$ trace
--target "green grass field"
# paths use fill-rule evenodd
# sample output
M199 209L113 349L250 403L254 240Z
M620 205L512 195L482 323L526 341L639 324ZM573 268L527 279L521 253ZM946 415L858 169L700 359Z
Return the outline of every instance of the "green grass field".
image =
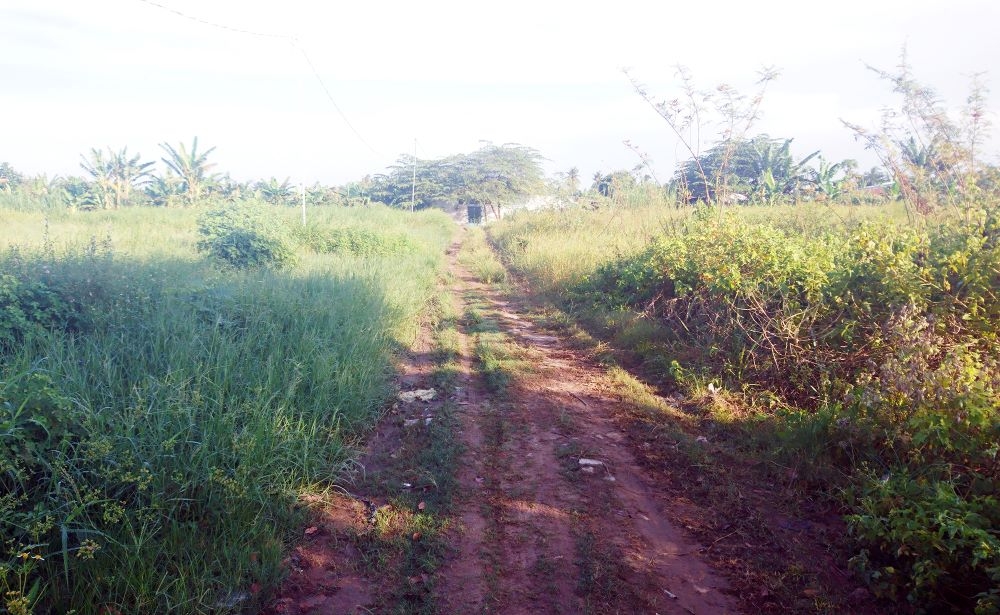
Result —
M279 562L301 515L297 502L303 493L334 488L353 464L353 446L379 418L390 389L392 353L413 340L424 305L433 295L454 224L439 212L410 214L376 208L311 210L305 231L295 210L270 211L267 224L292 242L295 264L278 269L233 269L198 251L200 210L134 209L94 213L0 211L0 461L0 603L8 612L149 613L253 612L261 607L260 598L280 580Z

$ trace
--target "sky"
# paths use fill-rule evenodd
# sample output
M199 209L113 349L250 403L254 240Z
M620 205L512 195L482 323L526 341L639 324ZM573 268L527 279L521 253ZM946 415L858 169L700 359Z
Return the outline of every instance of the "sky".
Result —
M876 161L840 122L844 119L876 128L881 108L898 104L890 86L864 65L893 70L905 45L916 76L955 110L964 102L972 74L985 72L987 85L1000 77L992 72L1000 63L1000 3L995 0L841 0L835 4L778 0L700 2L516 0L489 3L451 0L338 2L219 0L0 0L0 158L25 174L82 175L80 156L92 148L123 148L157 162L164 154L159 143L188 144L197 136L200 148L216 147L209 160L237 180L288 178L293 182L339 184L383 171L402 155L436 158L477 149L483 142L523 144L539 150L550 174L577 167L586 182L595 172L634 168L645 155L656 178L666 182L686 150L664 121L635 91L623 69L642 82L654 98L668 100L680 95L677 65L686 66L700 89L726 83L747 94L755 93L758 70L769 65L782 73L767 89L752 133L794 139L792 152L801 157L819 148L830 161L853 157L866 168ZM989 97L989 115L996 123L999 93ZM709 146L716 128L705 126L702 148ZM994 163L1000 139L990 143Z

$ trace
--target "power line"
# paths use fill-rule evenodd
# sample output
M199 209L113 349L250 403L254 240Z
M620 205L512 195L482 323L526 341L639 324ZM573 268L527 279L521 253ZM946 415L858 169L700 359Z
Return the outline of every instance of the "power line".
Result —
M301 53L303 58L331 104L344 122L362 143L378 156L382 157L381 153L377 150L365 139L336 102L332 94L304 48L300 45L295 37L290 35L260 32L233 27L228 25L206 20L183 12L176 9L159 3L153 0L138 0L138 1L174 14L182 18L204 25L235 33L265 38L284 40Z
M290 44L301 52L303 57L325 93L329 101L345 123L357 137L362 142L374 153L381 158L382 154L369 143L353 125L336 102L332 95L304 48L300 46L294 36L288 39Z
M205 25L237 33L244 34L266 38L287 39L292 38L287 35L257 32L234 27L219 23L210 21L194 16L190 15L168 6L159 3L152 0L138 0L138 1L158 8L174 14L183 18Z

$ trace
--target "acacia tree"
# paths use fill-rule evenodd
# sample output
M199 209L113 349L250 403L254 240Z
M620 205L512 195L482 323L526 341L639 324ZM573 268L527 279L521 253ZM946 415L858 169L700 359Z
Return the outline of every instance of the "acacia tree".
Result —
M216 165L207 161L208 157L216 148L212 147L203 152L198 153L198 138L194 137L190 153L182 142L176 149L167 143L160 144L161 148L167 153L168 157L160 159L167 165L168 169L177 175L180 180L180 188L188 205L199 201L208 187L214 182L216 176L208 171Z
M503 209L516 200L545 190L544 174L541 168L541 155L532 148L516 144L487 145L469 154L459 154L435 160L416 160L411 156L403 156L389 169L389 173L377 176L373 180L370 195L372 199L397 207L408 207L412 198L416 208L428 207L439 201L475 202L481 204L498 219Z
M453 194L461 202L478 202L492 212L495 219L500 219L503 209L516 200L544 190L544 176L540 166L542 158L537 151L529 147L513 144L498 146L488 144L472 154L459 158L454 167L462 180Z

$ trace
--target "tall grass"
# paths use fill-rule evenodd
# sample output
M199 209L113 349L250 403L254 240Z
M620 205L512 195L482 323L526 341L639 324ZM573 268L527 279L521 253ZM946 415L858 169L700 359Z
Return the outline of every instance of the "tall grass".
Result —
M499 247L503 256L517 271L526 274L544 290L556 290L573 285L602 263L614 258L641 250L651 237L666 231L689 215L687 211L670 207L653 206L624 208L607 206L593 209L572 208L534 212L517 212L490 226L489 236Z
M653 200L633 203L627 207L609 206L516 213L489 227L489 235L507 262L516 270L527 275L544 290L560 293L580 282L603 264L642 252L653 238L681 232L686 222L698 215L699 210L687 207L679 208ZM862 220L878 218L905 219L903 206L880 207L802 204L793 206L760 207L756 206L738 208L740 217L749 221L770 223L794 233L813 235Z
M221 267L195 251L197 211L141 210L50 216L2 211L0 271L11 280L38 281L59 310L37 310L0 297L0 317L16 323L51 314L70 314L15 333L0 359L0 501L0 612L158 612L254 612L279 579L282 552L298 517L296 502L303 491L333 488L352 464L352 446L380 415L390 385L392 351L412 340L423 305L432 295L452 226L442 213L409 214L372 209L312 211L309 226L315 234L349 227L409 238L414 248L401 255L322 254L301 247L297 266L287 270L237 271ZM281 214L289 227L300 224L294 211Z

